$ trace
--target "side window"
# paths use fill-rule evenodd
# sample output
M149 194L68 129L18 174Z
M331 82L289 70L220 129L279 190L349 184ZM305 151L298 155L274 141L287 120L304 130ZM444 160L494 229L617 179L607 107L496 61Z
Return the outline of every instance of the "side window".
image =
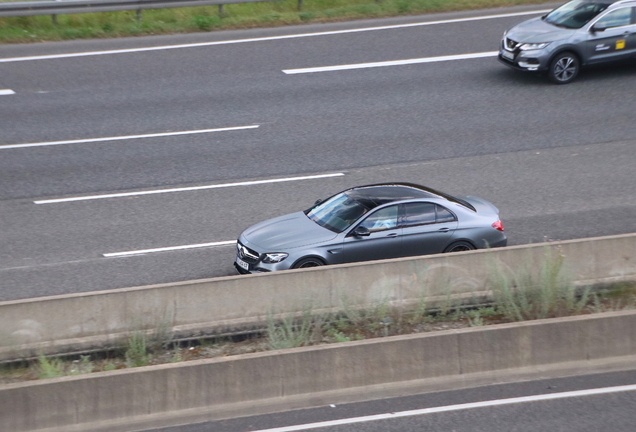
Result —
M594 25L595 27L602 28L609 28L630 25L632 20L632 7L626 7L624 8L618 9L610 12L606 15L599 19Z
M386 207L378 210L369 215L360 225L367 228L371 232L375 232L397 228L398 210L397 204L392 206Z
M437 213L437 217L436 221L437 223L441 223L452 222L456 220L456 218L450 211L443 207L439 205L436 205Z
M436 219L436 211L435 209L436 205L432 203L408 203L404 205L404 215L402 221L402 226L407 227L425 224L435 223Z

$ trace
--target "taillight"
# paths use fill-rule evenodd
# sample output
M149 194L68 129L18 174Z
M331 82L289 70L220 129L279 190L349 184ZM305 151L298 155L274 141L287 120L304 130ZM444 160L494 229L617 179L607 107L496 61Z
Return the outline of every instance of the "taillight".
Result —
M492 224L492 227L499 231L504 231L504 227L503 223L499 220Z

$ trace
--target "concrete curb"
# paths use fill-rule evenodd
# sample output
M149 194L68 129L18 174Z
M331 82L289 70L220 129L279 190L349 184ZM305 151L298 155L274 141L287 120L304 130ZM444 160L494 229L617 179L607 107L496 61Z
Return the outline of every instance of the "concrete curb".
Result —
M577 284L592 284L636 280L636 234L621 235L485 250L315 268L246 276L233 276L213 279L14 301L0 302L0 360L87 349L95 346L116 344L121 337L135 330L156 328L167 325L183 336L196 335L202 332L227 332L263 325L267 314L300 312L308 303L315 310L342 309L343 297L363 305L386 299L396 303L414 301L423 295L429 298L450 294L460 296L489 290L489 268L492 263L498 263L508 269L541 263L547 250L564 255L564 264Z
M185 418L204 420L319 405L399 393L421 393L454 386L459 387L498 381L506 377L552 374L564 376L572 369L598 372L603 367L635 368L636 355L636 310L411 335L235 356L230 358L203 360L0 386L0 416L5 432L21 432L45 429L53 431L92 430L121 430L178 424Z

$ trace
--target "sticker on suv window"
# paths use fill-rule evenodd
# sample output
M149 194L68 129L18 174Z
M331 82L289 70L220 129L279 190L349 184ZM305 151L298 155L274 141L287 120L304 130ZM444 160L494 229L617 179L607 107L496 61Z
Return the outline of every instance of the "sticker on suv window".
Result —
M620 40L616 41L616 50L624 49L626 41L624 40Z

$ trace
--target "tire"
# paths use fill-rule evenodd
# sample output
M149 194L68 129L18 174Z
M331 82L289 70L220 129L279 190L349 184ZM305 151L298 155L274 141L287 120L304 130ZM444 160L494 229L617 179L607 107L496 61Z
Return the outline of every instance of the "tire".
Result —
M303 268L308 268L322 266L326 264L321 260L322 259L311 257L307 257L309 258L304 258L295 263L292 268L294 269Z
M553 83L560 84L566 84L572 82L578 74L580 69L580 62L576 54L569 52L562 52L552 59L548 72L548 77Z
M459 241L453 243L447 247L444 251L444 253L453 252L467 251L477 249L472 244L466 241Z

